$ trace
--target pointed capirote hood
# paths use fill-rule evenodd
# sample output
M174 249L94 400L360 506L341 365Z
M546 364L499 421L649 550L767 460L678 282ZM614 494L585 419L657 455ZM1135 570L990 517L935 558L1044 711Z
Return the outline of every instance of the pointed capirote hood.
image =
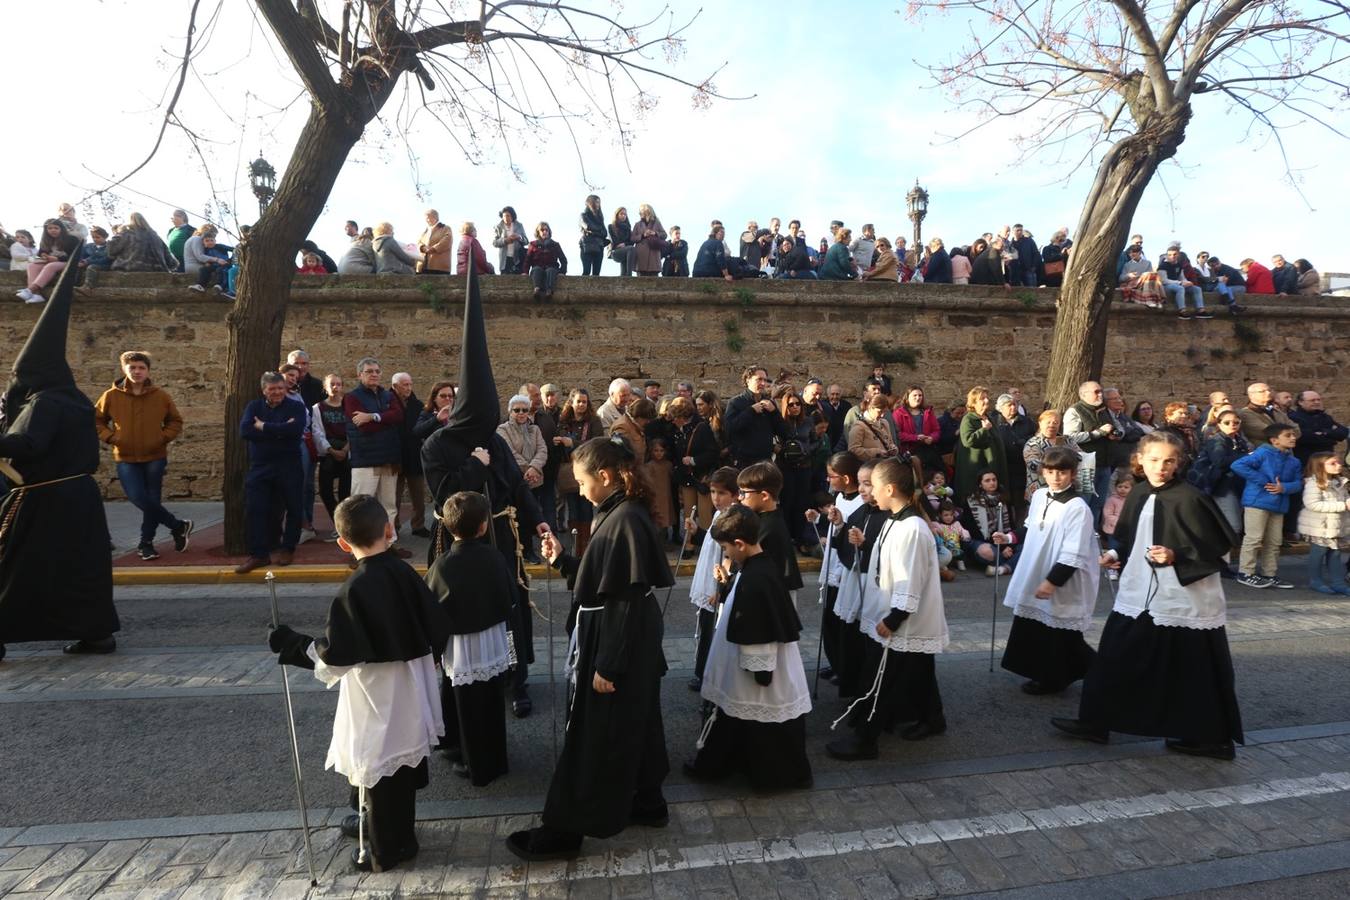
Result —
M73 263L81 258L84 246L80 242L67 258L71 261L61 273L51 297L46 303L29 337L12 366L10 383L6 391L4 417L11 423L29 395L37 391L75 387L75 379L67 361L66 350L68 328L73 295L78 277L78 266Z
M468 283L463 319L460 374L455 402L445 428L453 432L468 446L485 446L501 420L499 400L488 349L482 304L476 272L471 272Z

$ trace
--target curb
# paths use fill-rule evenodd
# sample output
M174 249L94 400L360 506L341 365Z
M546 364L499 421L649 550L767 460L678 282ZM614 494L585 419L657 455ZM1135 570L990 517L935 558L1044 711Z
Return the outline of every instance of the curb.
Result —
M232 566L161 566L142 568L119 566L113 568L113 586L204 585L261 584L268 569L259 569L244 575L236 575ZM294 565L270 569L278 583L339 583L346 580L352 571L345 565ZM697 561L690 559L681 562L672 568L677 577L692 576ZM542 565L531 564L526 566L527 575L532 579L549 578L551 570ZM798 557L799 569L804 572L819 571L820 559ZM423 564L414 564L415 571L424 575L427 567ZM551 577L559 577L555 571Z

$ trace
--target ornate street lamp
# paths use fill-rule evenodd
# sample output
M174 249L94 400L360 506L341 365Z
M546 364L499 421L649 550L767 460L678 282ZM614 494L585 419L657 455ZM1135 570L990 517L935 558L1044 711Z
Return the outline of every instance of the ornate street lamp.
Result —
M258 159L249 164L248 171L252 191L258 201L260 217L264 212L276 193L275 184L276 171L273 166L260 155Z
M920 186L916 177L915 185L906 195L908 211L908 217L913 223L913 245L917 252L922 252L921 232L923 220L927 213L929 196L926 190Z

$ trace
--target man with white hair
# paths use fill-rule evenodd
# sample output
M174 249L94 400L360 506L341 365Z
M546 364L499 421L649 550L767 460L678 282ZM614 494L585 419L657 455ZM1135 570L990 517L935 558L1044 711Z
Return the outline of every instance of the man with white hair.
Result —
M631 385L627 379L620 377L612 380L608 389L608 400L598 408L597 413L606 431L622 416L633 397Z
M286 358L286 363L296 366L299 371L299 378L297 384L297 389L307 409L311 409L314 405L327 397L322 380L313 376L310 372L311 360L306 350L297 348L289 353Z
M1268 442L1264 432L1271 425L1278 424L1293 427L1296 433L1296 438L1301 436L1301 429L1289 416L1284 409L1274 402L1274 393L1268 384L1259 382L1248 385L1247 394L1249 402L1247 406L1237 411L1242 423L1242 432L1254 449Z
M405 406L393 392L382 387L380 362L372 357L364 357L357 364L358 385L343 396L343 408L348 420L347 431L352 473L351 494L369 494L377 498L385 509L391 524L397 520L397 485L402 464L401 429ZM412 553L402 548L395 548L399 558L409 558Z
M411 375L406 372L398 372L391 378L391 388L402 404L404 413L400 429L402 460L401 467L395 486L395 506L400 509L405 488L412 508L411 534L421 537L431 537L426 525L426 499L427 491L421 457L421 441L413 431L422 411L423 403L415 394ZM394 523L396 534L400 523L396 516Z
M1088 501L1094 515L1094 523L1099 526L1103 507L1110 484L1111 470L1107 464L1109 437L1115 430L1107 411L1101 384L1095 381L1088 381L1081 384L1078 391L1080 400L1064 412L1062 432L1077 444L1082 453L1095 453L1094 497Z

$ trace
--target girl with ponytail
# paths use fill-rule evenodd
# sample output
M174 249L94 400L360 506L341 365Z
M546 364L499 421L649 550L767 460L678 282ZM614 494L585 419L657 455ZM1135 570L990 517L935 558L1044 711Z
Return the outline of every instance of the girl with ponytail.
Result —
M510 850L525 860L569 859L578 855L584 836L610 837L631 824L664 826L669 818L661 786L668 769L660 704L660 681L667 668L662 651L663 621L654 590L674 584L662 542L646 507L650 495L632 448L623 437L616 435L585 441L571 456L580 494L596 506L590 541L580 558L563 553L558 539L550 534L542 540L542 553L568 580L574 596L567 623L570 643L566 666L572 694L563 747L551 780L540 826L511 834L507 841Z

